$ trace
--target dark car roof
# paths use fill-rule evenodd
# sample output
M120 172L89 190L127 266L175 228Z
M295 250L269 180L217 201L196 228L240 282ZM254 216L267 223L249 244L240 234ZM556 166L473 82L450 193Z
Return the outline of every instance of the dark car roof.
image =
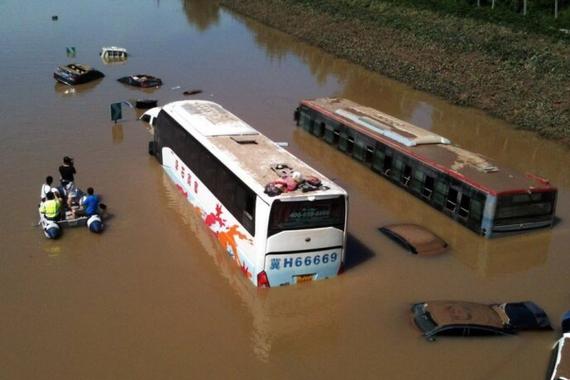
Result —
M380 228L381 231L389 236L391 235L395 235L401 238L411 245L416 253L422 255L435 255L444 252L447 247L447 243L442 239L437 236L430 231L421 226L413 224L392 224Z
M448 325L474 325L485 326L500 329L505 328L506 322L503 315L498 312L494 306L486 305L477 303L458 301L430 301L425 303L426 307L425 310L430 313L432 320L440 327Z

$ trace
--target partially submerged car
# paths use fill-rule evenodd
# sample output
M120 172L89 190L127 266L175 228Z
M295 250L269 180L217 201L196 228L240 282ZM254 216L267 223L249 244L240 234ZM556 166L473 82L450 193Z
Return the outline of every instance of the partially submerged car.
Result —
M433 341L438 336L461 336L465 337L472 336L512 335L521 330L551 330L550 322L545 312L533 302L523 302L496 304L490 305L470 302L456 301L431 301L414 304L411 309L413 321L426 339Z
M59 66L56 70L53 75L57 81L67 85L75 85L85 83L104 77L104 74L88 65L82 64L73 63L71 64Z
M154 126L154 122L158 116L162 108L163 107L155 107L150 109L149 109L141 115L139 119L147 123L152 126Z
M124 60L128 57L128 53L126 49L124 48L119 47L115 46L111 46L109 47L102 47L100 54L100 55L103 59L110 60Z
M158 87L162 85L161 79L150 75L144 74L138 74L119 78L118 81L124 84L143 88Z
M563 336L557 341L553 348L552 362L548 372L547 380L559 380L570 379L570 311L563 316L562 327Z
M391 224L378 229L383 233L409 251L414 254L429 256L437 255L442 253L447 250L448 245L445 241L423 227L413 224Z

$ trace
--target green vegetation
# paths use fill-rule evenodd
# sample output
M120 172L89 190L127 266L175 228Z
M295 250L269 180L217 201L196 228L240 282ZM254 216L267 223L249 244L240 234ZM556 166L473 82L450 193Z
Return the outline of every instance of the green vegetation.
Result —
M503 25L519 30L545 34L570 39L570 35L561 33L560 29L570 30L570 0L450 0L337 0L333 1L325 0L293 0L293 2L303 4L330 13L352 17L365 17L373 21L378 10L383 11L387 4L404 7L427 10L435 13L452 15L465 18L471 18ZM556 3L558 11L555 18ZM367 10L366 15L361 11Z
M570 146L570 36L542 27L540 34L524 30L524 25L513 21L497 23L483 20L485 12L498 10L494 17L503 11L497 5L511 1L498 1L494 10L478 8L476 0L471 4L463 0L220 0L223 5L298 37L331 53L418 88L446 98L458 104L476 107L528 130L534 130L546 137L559 139ZM562 11L569 11L566 2ZM518 15L511 11L514 20Z

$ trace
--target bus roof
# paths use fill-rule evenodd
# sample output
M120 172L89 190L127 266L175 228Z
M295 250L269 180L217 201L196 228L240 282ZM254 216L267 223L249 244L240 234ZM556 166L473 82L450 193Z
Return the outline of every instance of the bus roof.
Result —
M163 107L179 124L189 132L249 186L262 198L269 204L274 199L297 197L306 198L310 196L345 195L345 190L253 128L233 114L214 102L199 100L187 100L169 103ZM304 177L313 176L318 178L327 189L321 189L304 193L299 189L273 197L264 193L265 186L270 183L280 178L274 166L283 165L299 173Z
M488 158L480 154L468 151L453 144L448 139L379 111L342 98L320 98L309 100L303 100L301 104L313 109L338 122L358 132L368 136L420 161L480 190L494 195L532 191L536 192L554 190L549 181L536 175L528 174L524 175L508 168L498 166Z

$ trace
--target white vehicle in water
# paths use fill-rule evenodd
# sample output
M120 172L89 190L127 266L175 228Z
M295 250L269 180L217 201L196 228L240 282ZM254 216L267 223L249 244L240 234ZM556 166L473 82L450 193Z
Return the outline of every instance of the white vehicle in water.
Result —
M347 195L344 190L216 103L205 101L179 101L165 105L154 122L154 138L149 144L149 152L155 156L179 190L193 206L197 207L206 226L212 230L223 247L241 268L243 273L258 287L272 287L332 277L342 271L345 255L347 212ZM266 193L267 185L286 182L289 190L278 195ZM302 178L313 179L312 183L303 183Z
M122 60L126 59L128 56L127 50L124 48L119 47L115 46L112 46L108 47L102 47L100 54L101 58L105 60L114 60L112 59Z

